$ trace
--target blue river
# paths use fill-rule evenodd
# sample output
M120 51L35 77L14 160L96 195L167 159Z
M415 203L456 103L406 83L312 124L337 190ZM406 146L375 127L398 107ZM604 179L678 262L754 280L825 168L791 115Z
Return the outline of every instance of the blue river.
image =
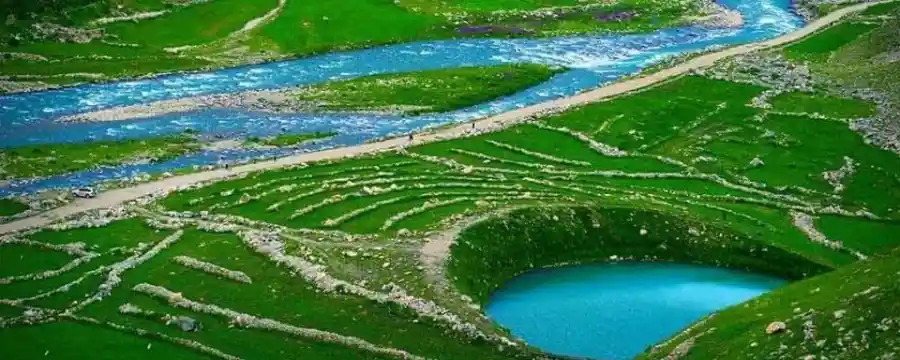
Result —
M222 161L241 162L257 157L281 156L300 151L313 151L331 147L355 145L369 140L482 117L574 94L606 84L679 54L768 39L795 30L805 23L792 10L791 0L720 0L724 6L735 9L743 15L744 26L732 29L691 26L665 29L649 33L625 35L600 34L533 39L459 39L411 43L198 73L166 75L150 79L86 85L48 91L0 96L0 147L148 137L182 132L186 127L225 137L265 136L283 132L337 131L338 136L297 149L207 151L153 164L138 164L99 169L40 179L17 181L0 188L0 196L31 193L45 189L93 184L102 181L131 177L139 173L156 173ZM100 109L194 96L280 88L376 74L433 69L521 62L539 63L571 68L546 82L513 95L453 112L410 117L369 115L349 113L329 114L271 114L234 109L199 110L130 121L66 124L55 121L58 117Z
M704 266L661 263L618 263L576 266L533 271L512 280L492 296L486 308L488 316L531 345L553 354L601 360L630 360L648 348L669 338L696 321L713 312L738 304L785 284L783 280L749 273Z

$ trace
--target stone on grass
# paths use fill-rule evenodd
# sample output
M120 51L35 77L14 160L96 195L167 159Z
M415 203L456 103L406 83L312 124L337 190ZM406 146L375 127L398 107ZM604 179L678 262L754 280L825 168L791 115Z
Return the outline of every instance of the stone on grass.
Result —
M188 332L194 332L199 331L203 328L201 322L195 319L185 316L177 316L170 319L165 323L175 325L183 331Z
M766 334L770 335L773 334L785 331L787 327L786 323L780 321L776 321L771 323L766 327Z

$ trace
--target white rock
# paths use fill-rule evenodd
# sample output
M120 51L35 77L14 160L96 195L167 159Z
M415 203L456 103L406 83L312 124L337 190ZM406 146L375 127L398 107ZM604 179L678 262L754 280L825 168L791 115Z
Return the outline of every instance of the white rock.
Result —
M779 321L774 321L776 322L771 322L766 328L766 334L770 334L769 335L785 331L787 327L786 323Z

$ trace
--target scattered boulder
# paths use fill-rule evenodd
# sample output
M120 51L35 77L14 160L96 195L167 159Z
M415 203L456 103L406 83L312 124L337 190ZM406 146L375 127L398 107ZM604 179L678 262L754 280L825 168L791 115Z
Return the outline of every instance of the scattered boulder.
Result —
M202 323L199 321L190 317L184 316L178 316L169 318L166 322L167 325L173 325L186 332L194 332L202 330Z
M766 334L771 335L777 333L784 332L787 328L787 327L786 323L779 321L774 321L776 322L771 322L766 328Z
M758 157L754 157L751 161L750 160L749 167L755 168L756 167L760 167L764 165L765 165L764 161Z

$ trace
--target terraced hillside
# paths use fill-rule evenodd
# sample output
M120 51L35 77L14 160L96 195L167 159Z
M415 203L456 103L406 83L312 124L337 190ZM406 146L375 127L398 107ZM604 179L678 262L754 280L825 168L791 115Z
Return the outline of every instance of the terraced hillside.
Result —
M892 149L895 89L849 79L873 79L894 61L845 79L831 72L868 42L882 43L896 16L866 14L789 47L728 60L711 69L615 99L532 119L527 123L488 133L474 127L470 136L361 157L238 176L137 201L125 207L86 214L50 227L0 237L0 346L9 358L113 358L482 359L554 358L513 339L480 312L488 296L505 281L529 269L568 263L641 260L692 262L752 270L795 280L791 285L708 318L641 356L648 359L889 359L898 351L896 286L900 191L900 159ZM888 44L875 58L897 48ZM765 327L782 324L769 335Z

